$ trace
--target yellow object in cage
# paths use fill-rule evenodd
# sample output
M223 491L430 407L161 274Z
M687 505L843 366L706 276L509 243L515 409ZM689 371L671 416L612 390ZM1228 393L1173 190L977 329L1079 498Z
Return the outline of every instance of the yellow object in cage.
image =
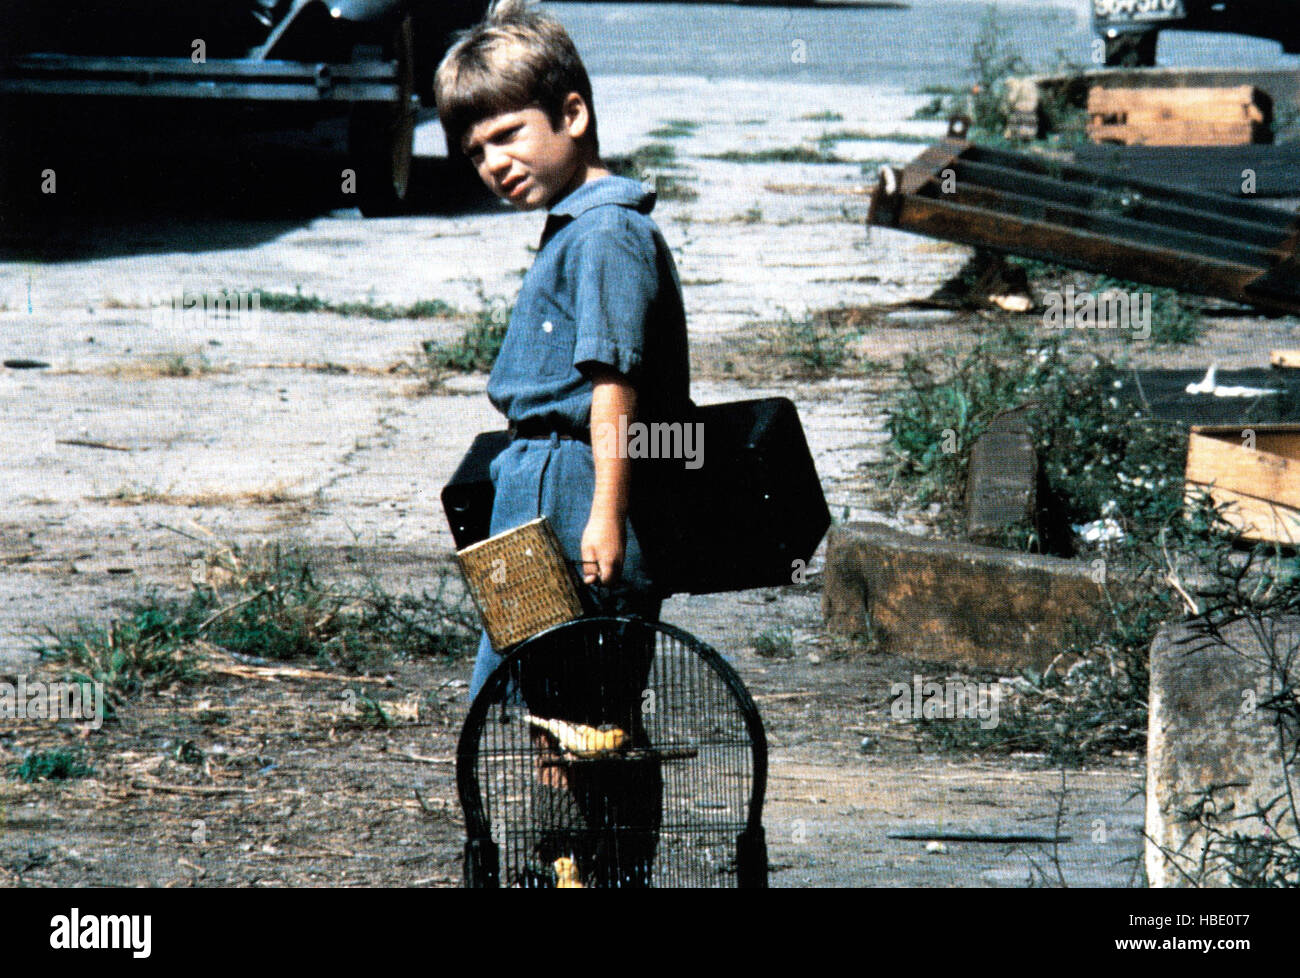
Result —
M562 749L584 758L596 757L623 748L628 742L628 734L618 727L608 726L597 728L582 724L570 723L561 720L545 719L527 715L524 719L532 726L551 734Z
M583 611L574 580L557 537L546 518L539 518L474 544L458 552L457 559L494 649L501 651L550 627L581 617Z
M556 876L556 888L584 888L578 872L576 861L570 857L561 857L554 862L554 869Z

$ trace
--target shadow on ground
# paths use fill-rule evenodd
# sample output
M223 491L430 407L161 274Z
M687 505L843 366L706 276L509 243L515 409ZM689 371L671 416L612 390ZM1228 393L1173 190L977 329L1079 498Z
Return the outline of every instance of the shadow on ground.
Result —
M356 208L356 196L343 192L344 171L352 165L345 150L345 124L323 123L311 131L242 132L229 120L219 125L201 117L180 120L171 116L85 120L50 128L26 153L5 152L15 140L0 138L0 260L59 262L166 252L204 252L252 247L279 237L332 212ZM439 157L416 157L413 166L407 216L504 212L464 161Z

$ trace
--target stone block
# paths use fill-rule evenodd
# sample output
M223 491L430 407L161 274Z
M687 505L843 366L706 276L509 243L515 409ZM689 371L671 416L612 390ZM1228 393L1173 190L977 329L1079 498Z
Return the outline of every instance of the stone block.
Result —
M1147 750L1146 867L1149 886L1156 887L1231 886L1225 863L1216 854L1234 832L1247 836L1269 836L1269 827L1250 813L1287 792L1282 750L1295 750L1297 731L1280 722L1278 712L1262 706L1283 689L1283 667L1270 667L1267 648L1260 635L1273 635L1268 644L1284 657L1291 655L1290 688L1300 681L1300 665L1294 662L1300 643L1300 618L1266 623L1258 631L1243 621L1224 629L1222 642L1195 633L1186 625L1166 626L1157 636L1151 650L1148 744ZM1185 819L1182 813L1201 805L1203 799L1212 807L1218 832L1208 832ZM1275 837L1296 838L1293 814L1286 814Z
M1037 458L1028 422L1020 415L996 417L972 444L966 494L967 535L973 543L1000 545L1009 527L1034 527L1038 470Z
M1049 665L1070 640L1073 620L1094 628L1105 620L1107 606L1097 565L962 543L919 538L876 523L852 523L831 527L824 575L823 616L829 628L842 634L859 634L870 628L880 640L882 651L936 662L1010 672L1026 667L1041 669Z

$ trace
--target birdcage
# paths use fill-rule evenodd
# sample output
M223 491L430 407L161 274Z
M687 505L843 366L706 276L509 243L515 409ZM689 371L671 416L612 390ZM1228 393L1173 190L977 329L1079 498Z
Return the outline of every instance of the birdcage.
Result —
M457 763L458 789L466 820L465 880L467 886L556 887L766 887L767 865L761 815L766 779L766 740L758 710L737 674L716 651L675 626L628 617L591 617L560 624L517 645L492 674L472 704L460 738Z

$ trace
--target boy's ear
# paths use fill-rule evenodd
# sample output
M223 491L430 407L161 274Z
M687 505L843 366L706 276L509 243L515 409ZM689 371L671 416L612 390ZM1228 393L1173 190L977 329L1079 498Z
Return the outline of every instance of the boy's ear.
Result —
M562 112L563 126L568 135L575 140L581 140L587 133L590 127L590 115L589 108L580 94L575 91L568 94L565 99Z

